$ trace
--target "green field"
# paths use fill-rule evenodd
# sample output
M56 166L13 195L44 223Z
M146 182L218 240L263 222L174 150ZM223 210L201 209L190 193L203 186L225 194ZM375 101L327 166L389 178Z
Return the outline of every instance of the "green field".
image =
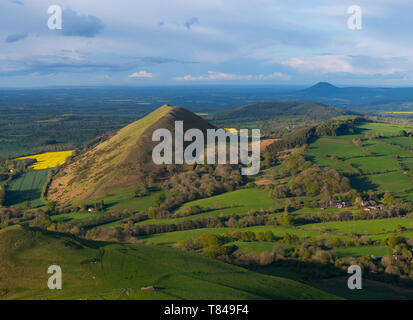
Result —
M404 147L408 149L413 150L413 138L411 137L390 137L385 139L385 141L387 141L391 143L396 144L400 146Z
M279 208L283 208L283 200L274 200L268 195L268 191L259 189L244 189L230 192L229 192L208 198L187 202L175 211L180 212L192 206L199 206L205 211L195 215L177 218L157 219L149 219L138 223L138 224L155 223L176 223L185 220L189 220L207 216L220 216L245 215L252 209L258 210L262 209Z
M30 202L30 206L38 206L43 204L41 197L42 190L47 180L48 170L36 170L34 171L30 171L23 174L19 177L12 180L7 188L6 193L6 205L11 206L21 206L25 201Z
M412 228L412 220L407 218L386 218L388 219L366 220L345 221L335 222L329 222L313 224L309 224L301 227L302 229L307 230L320 230L322 228L330 232L349 234L347 233L364 234L371 235L371 234L392 232L396 230L398 225L408 228Z
M211 213L221 213L225 215L240 214L246 214L250 209L254 209L258 210L262 208L267 209L276 207L276 202L268 195L268 191L259 189L243 189L231 192L230 192L204 199L189 202L184 204L178 211L196 205L204 208L208 207L212 209Z
M20 226L14 226L0 231L0 288L3 293L0 299L174 299L210 299L214 300L227 299L334 299L334 296L295 281L253 272L215 260L165 247L128 244L115 244L92 242L54 233L26 229ZM48 290L47 285L47 270L50 265L58 265L62 268L63 290ZM140 290L148 286L152 286L158 290Z
M20 146L15 143L10 143L4 142L0 140L0 157L6 158L10 156L10 157L15 158L19 156L25 155L30 153L32 148ZM16 135L15 139L19 139Z
M379 174L368 176L369 180L371 181L373 185L377 185L377 189L384 191L397 192L402 192L407 190L411 190L413 188L413 184L411 180L408 176L399 171L394 172Z
M370 122L368 123L364 123L358 127L362 130L367 130L362 133L364 133L367 131L374 133L378 133L382 135L398 135L400 131L400 130L404 130L408 131L412 129L412 127L397 124L393 124L376 122Z
M362 247L345 248L335 249L332 251L336 253L338 257L348 257L373 256L383 256L387 255L392 254L392 249L388 247L384 246L360 246Z
M128 210L133 213L142 211L153 205L153 200L157 194L161 193L161 191L156 191L150 192L147 196L139 197L134 197L134 190L124 190L117 192L111 192L114 193L102 198L97 200L104 200L105 207L110 210Z
M311 160L322 167L330 167L342 173L347 174L355 172L354 167L360 171L360 175L351 177L351 182L353 186L360 191L365 191L369 190L387 192L398 193L413 189L413 184L412 179L401 170L399 166L399 162L409 167L413 168L413 155L411 152L389 144L389 142L401 145L407 148L413 147L413 138L409 137L396 137L403 128L408 130L409 128L397 125L381 123L364 123L357 126L356 133L347 135L330 137L321 137L309 146L309 153ZM390 135L390 137L373 140L367 140L365 135L373 135L377 133L383 135ZM363 146L357 146L351 141L354 139L361 139ZM335 154L341 161L334 161L330 157ZM394 156L401 157L397 160ZM371 151L373 155L369 154Z
M275 236L281 238L287 233L297 236L301 238L307 238L319 236L323 236L323 232L315 230L296 228L292 227L274 226L271 225L267 226L257 226L242 228L206 228L182 231L171 232L158 234L142 237L142 239L149 240L155 244L168 245L173 245L186 238L190 237L195 238L199 238L203 234L215 234L222 235L234 230L238 230L243 232L247 231L251 231L255 233L268 231L266 230L272 231Z
M71 223L88 219L93 218L103 214L96 213L92 213L86 212L88 213L82 212L78 212L80 213L72 213L62 214L51 216L51 220L54 222L69 222Z

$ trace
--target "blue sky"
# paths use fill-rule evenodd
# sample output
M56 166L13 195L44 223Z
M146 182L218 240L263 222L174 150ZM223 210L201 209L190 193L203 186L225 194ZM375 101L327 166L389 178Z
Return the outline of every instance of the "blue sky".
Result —
M0 87L67 85L200 85L208 84L277 85L311 84L321 81L328 81L338 85L399 86L413 86L413 44L411 40L413 0L332 0L326 1L296 0L67 0L0 0ZM53 4L61 6L63 10L63 30L48 30L48 7ZM359 5L362 10L362 30L351 30L347 28L348 8L352 5Z

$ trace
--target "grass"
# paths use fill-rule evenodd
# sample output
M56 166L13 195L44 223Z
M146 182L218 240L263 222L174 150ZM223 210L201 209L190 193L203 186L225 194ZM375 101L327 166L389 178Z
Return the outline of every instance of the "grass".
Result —
M78 212L80 213L72 213L62 214L51 216L51 220L54 222L69 222L71 223L81 221L95 217L101 214L96 213L90 213L88 212L84 213Z
M387 170L398 170L397 161L393 158L389 156L377 156L373 157L367 157L353 158L349 160L352 166L358 168L363 173L372 173L383 172Z
M142 211L153 205L153 201L157 194L161 193L162 191L155 191L150 192L147 196L139 197L134 197L135 193L133 189L128 189L124 190L120 190L119 192L113 192L109 195L103 198L97 200L104 200L105 206L108 210L128 210L133 213Z
M310 158L317 164L322 167L330 167L342 173L355 173L350 167L346 167L342 161L349 163L353 168L357 168L361 173L361 175L351 177L352 186L360 191L364 191L371 190L384 192L388 191L394 193L398 197L406 197L406 195L397 195L413 188L413 183L409 177L399 168L399 162L413 168L413 158L412 153L395 146L388 144L388 142L395 143L407 148L413 148L413 139L406 137L397 137L401 129L407 130L411 129L405 126L383 123L365 123L358 126L355 134L333 137L321 137L309 146L309 152ZM387 136L388 137L376 140L367 140L365 137L366 134L374 135L376 133ZM357 138L362 140L363 145L359 147L354 144L352 140ZM341 161L334 161L330 159L330 155L337 155ZM395 155L400 156L399 160L395 159ZM369 152L375 153L369 156Z
M334 222L330 222L311 224L306 225L301 227L302 229L307 230L320 230L320 228L324 228L328 231L341 233L346 234L351 233L373 235L371 234L390 232L395 231L399 224L404 227L410 228L412 224L412 220L407 218L386 218L388 219L366 220L344 221Z
M331 250L336 253L338 257L351 257L372 256L370 255L377 256L383 256L387 255L392 254L392 250L390 247L384 246L363 246L359 247L347 248L342 248Z
M210 208L217 208L211 212L218 212L225 214L239 214L243 213L246 214L250 209L254 209L258 210L262 208L265 209L273 208L277 204L269 195L267 190L255 189L244 189L222 194L208 198L189 202L184 204L178 211L180 211L186 208L197 205L203 208L209 207Z
M15 226L0 231L0 289L8 293L0 298L5 299L156 299L211 299L215 300L228 299L334 299L334 296L292 280L257 273L215 260L165 247L139 245L135 244L115 244L86 241L70 236ZM62 269L63 277L63 290L48 290L47 285L47 269L51 264L59 265ZM142 291L141 287L154 286L159 290Z
M242 232L251 231L256 233L260 232L264 232L268 230L273 232L276 237L281 238L287 233L292 235L296 235L301 238L306 238L310 237L323 236L323 232L317 231L318 230L303 229L291 227L275 226L270 225L268 226L257 226L242 228L205 228L165 233L155 234L148 236L143 237L142 239L149 240L156 244L163 245L167 245L171 246L186 238L190 237L195 238L199 238L203 234L215 234L222 235L234 230L238 230Z
M228 245L234 245L238 247L237 253L255 253L268 252L272 251L274 247L274 243L272 242L258 242L254 241L254 242L235 241L227 244ZM290 248L293 246L287 245L283 245L284 249Z
M43 204L41 197L42 190L47 180L48 169L44 170L39 170L31 171L24 173L19 177L11 181L8 186L6 190L6 206L20 206L27 201L32 206L38 206Z
M368 176L369 180L376 186L377 190L383 191L396 192L402 192L413 188L413 184L411 180L408 176L404 174L400 171L395 171L397 172L392 172Z
M357 300L388 300L392 299L399 300L413 299L413 291L384 283L363 278L362 286L362 290L349 290L347 285L348 275L342 277L319 280L311 281L306 282L311 285L331 293L342 297L346 299Z
M208 198L192 201L186 203L176 210L176 212L180 212L192 206L199 206L204 210L208 209L207 211L199 214L178 218L156 219L151 219L143 221L137 224L175 223L185 220L189 220L207 216L220 215L218 216L246 215L251 209L260 210L261 208L265 209L276 208L283 208L283 200L274 200L268 195L268 191L259 189L242 189L236 191L224 193L219 195Z
M387 141L391 143L396 144L403 147L413 150L413 138L411 137L389 137L384 140Z
M20 146L15 143L6 142L0 141L0 157L4 158L11 157L16 157L27 154L31 152L31 148L30 148L26 146Z
M17 160L32 159L36 159L36 163L31 167L35 170L42 170L56 167L62 165L66 162L66 159L72 155L74 151L62 151L60 152L50 152L34 155L23 157L17 158Z
M404 130L408 131L412 129L412 127L395 124L384 123L374 122L368 122L370 123L365 123L360 125L359 128L363 130L369 131L372 133L377 133L388 136L391 135L398 135L400 131L400 130Z

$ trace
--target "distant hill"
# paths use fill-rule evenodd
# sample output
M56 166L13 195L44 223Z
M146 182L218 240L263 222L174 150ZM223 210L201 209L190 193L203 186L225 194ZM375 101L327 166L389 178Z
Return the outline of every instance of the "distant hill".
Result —
M110 299L151 299L155 300L172 299L336 299L337 297L296 281L257 273L213 259L208 258L167 247L137 244L115 244L83 240L74 236L33 229L17 225L0 230L0 299L91 299L95 300ZM62 268L63 290L49 290L46 283L51 275L46 272L51 265L58 265ZM152 287L156 290L141 290L142 287Z
M340 88L337 87L327 82L320 82L315 85L309 88L294 92L297 94L300 93L304 96L306 93L310 95L316 95L314 94L321 95L326 95L328 96L333 95L339 92L340 92Z
M302 99L323 102L321 103L331 104L352 109L352 110L361 112L369 110L400 110L399 104L409 101L409 102L413 101L413 88L380 88L358 87L338 87L326 82L320 82L315 85L308 88L279 95L283 99ZM410 106L408 110L413 109ZM393 104L390 106L387 104Z
M330 106L320 103L308 101L294 101L271 100L267 101L261 101L244 105L237 109L217 114L215 118L217 120L226 120L228 119L236 121L242 120L244 121L265 120L269 120L277 118L292 118L306 120L324 121L339 116L348 115L352 113L339 107ZM319 90L324 90L323 88L319 87Z
M142 181L149 172L157 176L157 170L163 170L160 166L154 165L152 161L152 149L158 142L152 142L152 133L159 128L169 129L174 134L174 122L180 120L184 122L184 129L197 128L205 132L209 128L215 128L202 118L183 108L164 105L145 117L121 129L111 138L102 142L83 154L76 157L73 162L66 166L53 180L50 185L47 198L61 202L81 203L87 200L92 200L106 195L114 190L129 187Z

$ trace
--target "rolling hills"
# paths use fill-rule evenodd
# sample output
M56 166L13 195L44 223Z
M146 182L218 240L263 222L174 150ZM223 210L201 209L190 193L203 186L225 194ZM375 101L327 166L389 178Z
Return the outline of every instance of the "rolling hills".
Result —
M262 120L266 120L277 117L283 117L306 118L310 120L316 120L321 121L330 119L334 117L351 114L350 112L340 108L310 101L292 101L270 100L268 101L262 101L245 105L237 109L222 113L217 115L217 119L232 119L236 120L240 119L249 120L247 119Z
M282 94L280 96L281 99L301 99L317 101L329 104L333 104L338 106L345 107L358 112L375 111L383 110L388 111L393 111L397 110L402 111L407 110L411 110L410 104L413 99L413 88L391 88L351 87L338 87L326 82L320 82L306 89L304 89Z
M68 235L28 228L18 225L0 230L0 299L161 299L326 299L335 299L336 297L295 281L253 272L215 260L206 258L167 247L133 244L117 244L87 241ZM47 286L48 275L47 270L52 263L62 267L63 290L49 290ZM142 287L153 286L155 290L141 290Z
M75 158L73 162L67 166L63 170L51 183L48 194L48 199L64 202L79 203L87 199L90 200L107 195L109 190L122 189L134 185L138 182L142 183L149 171L156 176L162 174L156 170L162 170L161 166L155 166L152 161L152 149L158 142L152 142L152 132L159 128L169 129L174 134L174 121L183 121L184 129L197 128L204 132L213 126L195 114L182 108L164 105L145 117L119 130L114 136Z

